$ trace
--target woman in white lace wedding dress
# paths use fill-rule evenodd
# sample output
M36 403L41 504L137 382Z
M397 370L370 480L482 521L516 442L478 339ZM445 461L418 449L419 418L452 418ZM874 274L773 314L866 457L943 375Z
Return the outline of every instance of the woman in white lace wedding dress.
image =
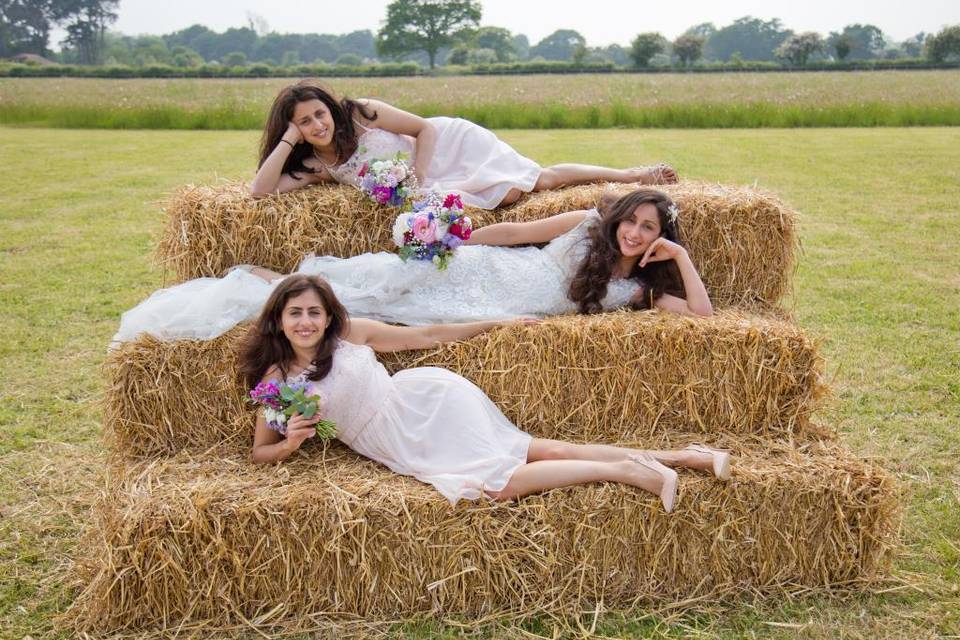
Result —
M677 182L677 175L667 164L622 170L581 164L562 164L544 168L518 153L488 130L464 119L442 117L422 118L379 101L338 99L314 81L306 80L282 90L272 105L262 140L258 172L250 187L251 193L258 196L289 191L317 183L334 181L357 186L361 167L372 160L393 158L400 152L411 163L422 187L443 193L458 193L465 204L487 209L514 202L522 193L596 181L656 184Z
M257 463L276 463L290 456L315 434L314 424L321 418L336 423L337 438L358 453L383 464L395 472L432 484L449 502L486 496L503 501L547 489L599 481L627 483L659 495L667 512L673 508L677 490L677 473L665 465L710 471L724 481L730 477L730 453L696 445L674 451L650 451L600 444L576 444L532 437L515 427L479 388L461 376L439 367L408 368L390 377L373 352L431 348L443 342L465 339L496 327L496 321L423 327L396 327L365 319L350 319L325 281L316 277L296 275L284 280L272 294L249 333L240 357L240 373L250 389L260 382L294 380L311 382L311 393L320 397L318 414L308 419L297 413L286 422L283 435L268 427L262 414L257 418L252 457ZM289 360L274 362L272 354L290 354Z
M499 223L476 230L468 243L458 249L444 272L428 261L403 261L395 253L369 253L344 259L331 257L306 257L297 272L324 276L352 316L411 325L548 316L574 312L593 312L620 307L657 308L684 314L707 315L713 313L708 294L687 253L679 243L675 206L665 193L647 187L602 204L603 216L596 210L569 212L529 223ZM254 318L282 275L263 269L235 269L223 278L201 278L158 291L123 316L114 343L133 339L142 332L165 339L214 338L242 321ZM544 248L499 246L548 242Z

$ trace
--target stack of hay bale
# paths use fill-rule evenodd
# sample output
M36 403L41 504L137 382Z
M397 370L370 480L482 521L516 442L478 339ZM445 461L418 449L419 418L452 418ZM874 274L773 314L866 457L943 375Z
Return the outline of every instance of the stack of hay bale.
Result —
M703 473L682 473L677 510L666 515L656 497L627 486L600 484L551 491L510 504L462 501L453 508L430 486L394 474L338 445L311 444L283 465L256 467L249 461L254 418L236 374L241 326L212 341L163 341L147 336L124 345L109 356L105 424L112 473L82 554L84 589L72 609L77 628L83 631L209 625L296 623L312 616L405 619L427 615L467 618L540 614L572 616L599 608L628 610L637 604L861 584L884 572L895 547L900 513L894 481L879 466L845 452L832 430L813 421L825 393L819 345L777 307L789 284L796 247L794 214L773 197L750 189L688 183L664 188L679 205L684 239L719 312L709 320L622 311L593 316L561 316L533 326L516 325L427 352L392 354L381 358L389 370L428 365L448 367L479 385L518 426L537 436L662 448L702 442L735 450L733 481L724 484ZM183 189L174 199L158 254L180 280L217 273L231 264L253 263L288 272L307 252L345 256L388 248L393 211L374 206L349 187L323 187L253 202L239 185ZM469 212L479 222L532 219L596 204L603 187L587 186L533 195L500 212Z

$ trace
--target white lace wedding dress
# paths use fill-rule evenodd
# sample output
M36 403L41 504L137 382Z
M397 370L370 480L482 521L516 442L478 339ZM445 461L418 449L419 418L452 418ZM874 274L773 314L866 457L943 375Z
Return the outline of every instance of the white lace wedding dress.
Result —
M482 391L466 379L448 370L430 367L407 369L390 376L368 347L341 341L335 353L331 370L322 380L313 383L313 391L321 397L321 416L336 423L338 439L357 452L381 463L397 473L411 476L431 484L453 504L460 498L477 499L486 491L502 491L517 467L525 464L531 437L514 426Z
M421 186L442 193L458 193L465 204L487 209L494 209L514 186L525 193L533 190L542 168L532 160L521 155L486 129L464 119L444 117L427 118L437 133L432 157ZM365 162L393 157L399 152L407 154L411 166L415 159L414 138L375 128L368 128L356 123L359 130L357 150L346 162L327 169L338 182L356 186L359 182L358 173Z
M588 229L599 221L599 214L592 210L579 225L542 247L460 246L444 272L428 261L403 261L394 253L369 253L349 258L306 257L297 272L324 276L351 315L411 325L548 316L576 312L576 306L567 295L569 284L587 250ZM142 332L165 339L212 339L244 320L255 318L275 285L237 269L223 278L202 278L158 291L123 316L114 343L135 339ZM640 286L635 280L612 279L602 305L609 309L627 305Z

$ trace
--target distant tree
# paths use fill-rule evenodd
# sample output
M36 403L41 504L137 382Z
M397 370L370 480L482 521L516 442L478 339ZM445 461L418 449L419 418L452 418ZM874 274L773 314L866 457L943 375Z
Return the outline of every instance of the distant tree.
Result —
M179 45L170 50L170 58L173 65L182 68L187 68L199 66L205 61L198 52L181 45Z
M74 50L79 63L93 65L102 62L105 35L108 26L118 18L114 11L119 4L119 0L56 0L52 5L52 15L55 22L63 26L67 34L63 43Z
M687 66L691 64L701 57L705 41L704 37L684 34L675 39L673 43L673 52L679 59L683 66Z
M280 65L284 67L290 67L302 63L299 50L288 50L282 53ZM349 55L356 55L354 54L346 54Z
M836 59L842 62L848 57L852 48L852 44L849 38L841 33L831 32L826 41L827 45L833 49Z
M343 53L335 60L335 64L347 66L361 66L364 62L363 58L355 53Z
M351 32L343 35L333 36L336 40L336 45L342 53L354 53L365 59L371 59L376 57L376 47L374 34L368 29Z
M665 51L668 45L666 38L658 32L648 32L637 35L631 44L630 55L635 67L647 67L654 56Z
M516 55L518 59L523 60L527 59L529 56L530 45L527 36L523 34L518 34L512 38L512 43Z
M712 57L726 62L734 52L739 52L743 60L766 60L771 61L775 59L773 51L791 35L792 31L784 29L778 19L766 21L747 16L736 20L731 24L717 30L710 36L706 47Z
M455 34L465 29L472 29L477 27L482 14L479 0L395 0L387 6L387 20L377 35L377 51L383 55L398 57L418 51L427 52L430 68L435 68L438 51L443 47L449 47L455 43Z
M821 52L823 48L823 39L818 33L812 32L805 32L800 34L796 34L791 36L775 50L775 55L779 58L787 61L796 66L802 66L806 64L811 56L816 53Z
M45 56L48 52L49 36L52 26L52 2L48 0L0 0L0 58L12 56L21 53L32 53Z
M835 33L830 34L831 38L838 35L844 38L850 43L850 50L848 56L852 59L873 59L881 56L885 47L885 38L883 33L877 26L866 24L855 24L846 26L839 34Z
M452 49L447 58L446 63L452 65L466 65L467 63L471 48L465 45L458 45Z
M162 36L168 48L172 49L177 46L185 46L197 52L206 60L211 60L217 58L216 46L219 35L205 26L197 24L184 29Z
M233 52L238 52L243 53L246 59L253 59L255 53L255 49L259 39L255 31L246 27L228 29L217 38L216 57L224 61L227 55Z
M928 37L926 40L926 46L927 56L932 62L941 63L953 57L960 57L960 24L946 27L936 34Z
M575 47L573 52L571 56L571 61L576 65L582 65L586 59L589 53L588 48L584 44L580 44Z
M333 62L343 52L352 53L356 53L362 57L374 57L371 45L371 53L367 56L352 49L341 50L341 39L336 36L324 34L305 34L302 40L300 57L302 61L321 62Z
M239 51L229 52L226 56L224 56L222 61L225 66L231 67L244 66L247 62L247 55Z
M618 44L611 44L604 48L596 51L598 52L596 53L606 59L611 61L617 65L624 66L628 65L631 61L630 54L628 49Z
M901 45L905 56L914 58L923 56L925 43L928 36L925 32L920 32L914 36L905 40Z
M715 56L711 48L711 39L717 30L713 23L708 22L695 25L687 29L684 33L686 35L694 35L704 38L703 58L708 59L714 58Z
M585 47L586 41L584 37L575 30L561 29L548 35L529 50L529 57L535 57L539 56L546 60L567 61L571 60L578 47Z
M506 62L516 58L516 51L511 32L505 28L497 27L487 26L479 28L475 33L473 39L474 48L479 49L489 49L495 52L497 62Z

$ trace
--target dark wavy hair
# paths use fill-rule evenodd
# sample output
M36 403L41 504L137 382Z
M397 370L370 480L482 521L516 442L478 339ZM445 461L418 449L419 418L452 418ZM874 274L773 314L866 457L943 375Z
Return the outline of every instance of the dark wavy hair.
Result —
M601 218L599 223L591 228L587 241L589 245L587 253L571 282L568 293L569 298L577 304L579 312L586 314L598 313L603 310L601 302L606 294L614 267L622 256L616 234L621 221L631 217L638 206L649 202L656 207L661 230L660 236L680 245L678 221L671 222L668 211L673 203L667 194L653 188L640 188L619 198L612 194L605 194L599 207ZM679 270L673 260L648 262L642 269L637 263L628 277L637 280L641 287L640 293L630 302L633 309L651 309L656 299L666 293L685 298L685 292Z
M316 292L330 320L312 361L312 370L307 377L314 382L323 379L329 372L332 366L333 355L339 338L345 334L349 325L349 317L346 310L336 297L330 285L318 276L295 274L285 278L274 290L265 304L258 318L245 337L240 356L239 376L248 389L254 388L273 365L278 367L281 378L287 378L289 364L293 361L294 353L292 346L283 332L281 316L289 300L305 291L312 290Z
M272 103L261 141L258 169L280 142L292 119L295 107L298 103L316 99L321 101L330 112L334 123L333 141L337 152L337 164L344 162L357 150L357 133L354 124L354 114L358 113L368 120L376 120L377 114L354 100L339 98L314 79L304 79L296 84L283 88ZM309 143L303 142L293 148L284 165L282 173L287 173L298 179L297 173L316 173L316 170L307 167L303 161L314 154L314 149Z

